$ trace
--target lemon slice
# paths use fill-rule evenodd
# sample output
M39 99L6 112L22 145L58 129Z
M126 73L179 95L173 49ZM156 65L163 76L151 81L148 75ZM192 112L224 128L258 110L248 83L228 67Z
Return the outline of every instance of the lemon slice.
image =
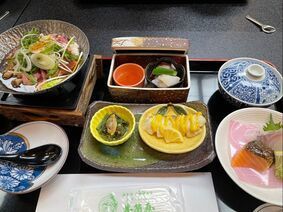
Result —
M182 143L184 139L183 138L182 134L177 130L173 128L169 127L171 128L165 128L163 133L164 139L166 143Z
M157 132L160 125L161 122L162 124L162 120L163 116L158 114L152 119L151 125L153 132Z

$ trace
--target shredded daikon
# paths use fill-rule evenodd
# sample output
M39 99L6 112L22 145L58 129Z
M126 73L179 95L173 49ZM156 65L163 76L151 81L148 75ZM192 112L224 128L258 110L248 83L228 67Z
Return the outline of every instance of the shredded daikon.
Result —
M65 53L68 47L72 41L73 41L74 37L71 37L64 49L63 53L62 54L61 58L64 58Z
M73 72L75 72L82 57L83 53L84 52L81 52L78 59L76 63L76 65L73 70Z

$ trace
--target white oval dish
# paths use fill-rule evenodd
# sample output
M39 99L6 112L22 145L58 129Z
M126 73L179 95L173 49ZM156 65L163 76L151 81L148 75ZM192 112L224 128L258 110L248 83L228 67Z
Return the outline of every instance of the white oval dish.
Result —
M229 137L229 124L231 120L236 120L240 121L244 123L251 123L260 124L264 125L266 118L270 116L270 112L272 114L274 122L282 121L283 114L279 112L270 109L262 108L254 108L247 108L238 110L230 114L223 119L219 125L216 133L215 140L215 144L217 155L222 166L226 172L235 183L244 190L248 193L256 198L269 203L282 206L283 202L283 188L265 188L252 185L244 182L239 179L231 165L230 144L228 141Z
M41 121L34 121L36 122L31 122L20 125L6 133L5 135L14 134L18 136L23 137L26 142L27 149L35 148L35 147L47 144L55 144L59 145L62 149L62 154L59 160L54 164L46 167L44 171L38 176L33 180L31 180L32 186L24 190L14 192L10 192L5 189L5 192L16 194L23 194L28 193L37 189L41 187L54 177L55 177L65 163L68 154L69 148L69 141L67 136L64 130L59 126L49 122Z

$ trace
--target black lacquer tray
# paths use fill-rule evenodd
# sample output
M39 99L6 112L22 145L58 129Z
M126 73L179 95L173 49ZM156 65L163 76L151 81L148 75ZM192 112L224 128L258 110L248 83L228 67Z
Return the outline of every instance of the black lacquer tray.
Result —
M217 78L218 70L223 63L227 61L227 59L190 59L191 77L191 89L188 97L188 101L201 101L207 104L210 118L210 123L212 135L212 139L214 140L216 130L222 119L230 113L238 109L226 101L221 95L218 90ZM259 206L263 204L263 202L249 195L239 187L231 180L222 167L217 157L209 164L200 169L194 170L197 172L211 172L213 179L214 187L218 198L231 208L237 211L252 211ZM97 173L106 172L90 166L80 159L78 152L78 148L82 132L82 127L63 126L70 140L70 146L68 158L60 173L63 174L86 173ZM108 93L106 81L110 67L111 59L109 58L102 59L103 67L103 75L96 83L92 94L90 102L97 101L113 101ZM39 191L36 191L29 194L23 195L19 198L15 198L15 196L10 194L6 194L0 209L7 209L6 205L10 204L17 205L17 208L25 208L27 202L29 202L27 211L34 211L36 207L39 193ZM3 133L11 129L19 124L19 122L11 121L11 118L5 118L0 115L0 133ZM282 112L282 101L272 106L269 108Z

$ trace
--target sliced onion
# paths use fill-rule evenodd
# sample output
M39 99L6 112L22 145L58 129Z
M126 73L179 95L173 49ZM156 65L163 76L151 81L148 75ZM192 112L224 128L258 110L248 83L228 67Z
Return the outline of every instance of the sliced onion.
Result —
M17 50L15 54L15 58L16 64L13 68L15 72L16 71L18 70L20 66L20 62L18 60L18 58L17 58L20 51L21 50Z
M21 66L21 69L26 72L30 72L32 68L32 64L30 59L27 55L26 53L22 52L21 51L22 55L23 53L24 59L26 62L27 66L25 67Z
M35 53L37 54L32 54L31 57L31 62L37 67L41 69L46 70L52 69L55 65L55 60L51 57L47 55L40 53Z
M71 37L67 44L66 45L62 54L61 58L63 58L68 47L74 38L75 37Z

